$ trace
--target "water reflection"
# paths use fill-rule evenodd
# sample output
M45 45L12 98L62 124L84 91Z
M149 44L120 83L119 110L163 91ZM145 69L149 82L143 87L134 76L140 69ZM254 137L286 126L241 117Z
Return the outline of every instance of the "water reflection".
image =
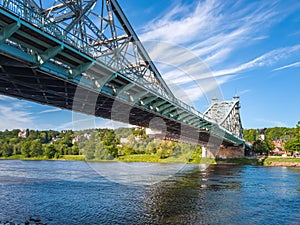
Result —
M125 171L124 175L126 182L116 182L105 176L100 175L85 162L19 161L0 161L0 221L10 221L18 223L22 223L31 216L39 218L48 224L296 224L300 224L300 169L268 167L214 165L207 168L202 165L186 165L181 167L176 174L150 186L147 182L136 182L133 186L128 182L131 170ZM167 165L152 164L148 166L156 167L154 175L164 177L172 170ZM115 163L93 164L100 170L117 169ZM145 181L146 173L137 170L132 173L132 177L139 177L138 181Z
M173 177L151 187L149 194L145 202L145 207L147 211L148 220L160 224L174 224L178 223L183 224L187 223L192 224L206 224L211 223L211 209L221 208L224 200L214 192L233 189L237 193L241 186L240 182L234 180L242 170L242 167L211 166L204 170L197 165L188 165L185 169L181 171Z

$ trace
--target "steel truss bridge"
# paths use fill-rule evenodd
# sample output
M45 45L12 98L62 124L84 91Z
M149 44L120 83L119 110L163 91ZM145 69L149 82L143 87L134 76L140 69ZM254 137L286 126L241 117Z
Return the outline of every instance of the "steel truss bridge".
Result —
M203 114L176 98L170 90L162 78L116 0L56 0L52 2L39 0L0 0L0 93L5 95L71 110L141 126L148 127L153 118L160 118L166 124L166 138L186 141L197 144L207 144L212 139L226 146L240 146L245 144L239 112L239 99L235 98L231 101L220 102L214 101L208 110Z

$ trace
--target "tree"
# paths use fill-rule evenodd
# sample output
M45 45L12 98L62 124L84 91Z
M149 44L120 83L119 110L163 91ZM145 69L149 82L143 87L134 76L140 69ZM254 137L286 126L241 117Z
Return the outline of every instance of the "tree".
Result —
M35 130L30 130L29 132L28 139L33 140L40 138L39 137L39 131Z
M261 132L257 129L244 129L244 137L246 141L251 142L255 142L257 140L260 133Z
M94 158L98 160L109 160L113 159L113 157L110 153L104 146L102 143L103 142L99 142L95 145L95 149Z
M105 149L108 150L109 153L114 157L116 157L118 154L117 143L119 143L113 130L108 130L107 134L103 137L102 142L104 146Z
M84 148L84 154L86 159L89 160L94 159L95 157L95 152L96 144L94 140L95 139L91 139L88 141L86 141Z
M23 142L21 146L21 151L22 155L24 155L26 157L30 157L30 153L31 151L30 149L31 145L31 141L29 140L27 140Z
M53 145L51 144L47 144L45 147L44 153L46 157L50 159L53 158L54 158L54 157L57 153L57 151Z
M268 155L270 150L273 150L274 149L274 145L271 141L265 140L261 140L259 139L253 143L253 148L254 152L258 153L263 154L263 153Z
M16 137L12 138L10 138L9 141L10 144L13 148L13 155L20 154L21 154L21 148L22 142L22 138Z
M294 137L291 139L285 142L285 150L291 152L295 152L295 151L299 152L300 150L300 121L299 121L294 130L293 135Z
M155 145L154 141L151 141L147 144L146 149L146 153L149 154L156 154L157 150L156 147L156 143Z
M10 144L6 143L5 143L3 144L2 144L1 148L2 152L2 156L7 157L11 156L13 153L13 148Z
M80 153L79 148L79 147L77 143L74 143L74 144L71 149L72 149L72 155L79 155L79 151Z
M39 138L40 138L42 144L48 143L49 141L48 136L48 132L47 131L44 131L40 132Z
M170 141L163 140L159 142L157 149L157 155L160 157L158 158L164 159L162 158L167 158L171 155L173 154L175 148L175 144L174 143Z
M30 156L33 157L42 156L43 154L43 150L42 146L41 141L40 139L36 139L36 140L31 141L30 150Z

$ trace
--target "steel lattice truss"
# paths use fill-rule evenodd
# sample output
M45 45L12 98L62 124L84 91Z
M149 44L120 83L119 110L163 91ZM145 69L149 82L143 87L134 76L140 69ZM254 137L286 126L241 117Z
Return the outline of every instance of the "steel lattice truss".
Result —
M221 126L227 130L231 132L237 136L243 139L243 130L241 122L239 109L240 107L239 98L234 96L234 100L230 101L223 101L221 102L216 99L214 99L211 105L208 110L204 113L204 115L214 120Z
M51 2L44 0L0 0L0 93L62 108L145 127L149 126L150 121L155 117L161 118L167 127L167 138L176 140L185 138L194 143L208 142L211 135L229 144L244 144L240 119L238 110L239 106L238 100L214 104L204 115L175 97L171 92L145 50L116 0L55 0Z
M114 0L55 0L51 5L49 1L35 0L4 0L4 6L9 8L24 6L24 12L22 16L26 17L38 27L43 27L44 31L52 35L73 46L113 69L136 81L146 85L154 91L165 97L174 97L149 57L127 19L124 15L118 3ZM86 68L91 65L85 65Z

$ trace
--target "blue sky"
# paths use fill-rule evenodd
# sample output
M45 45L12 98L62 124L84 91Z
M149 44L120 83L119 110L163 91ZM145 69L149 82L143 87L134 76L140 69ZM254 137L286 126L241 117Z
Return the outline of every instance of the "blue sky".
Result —
M244 128L260 128L278 126L294 127L300 119L299 113L300 109L299 101L300 97L299 87L300 81L300 4L299 0L257 1L227 1L217 0L195 1L190 0L180 1L167 0L158 1L118 0L132 25L149 52L165 80L176 90L182 90L174 94L193 105L201 112L205 111L209 104L209 99L212 95L211 90L221 90L223 99L231 99L235 95L239 95L241 102L241 115ZM0 129L26 128L37 129L72 129L74 125L72 112L8 97L0 96ZM191 75L187 74L193 70L174 69L174 61L186 62L183 55L173 49L181 49L197 57L199 63L205 68L207 72ZM116 127L110 121L88 117L93 127ZM147 47L147 43L167 43L168 46L172 46L172 52L162 48L158 49ZM161 56L174 56L168 68L165 63L161 63ZM214 82L207 83L207 73Z

